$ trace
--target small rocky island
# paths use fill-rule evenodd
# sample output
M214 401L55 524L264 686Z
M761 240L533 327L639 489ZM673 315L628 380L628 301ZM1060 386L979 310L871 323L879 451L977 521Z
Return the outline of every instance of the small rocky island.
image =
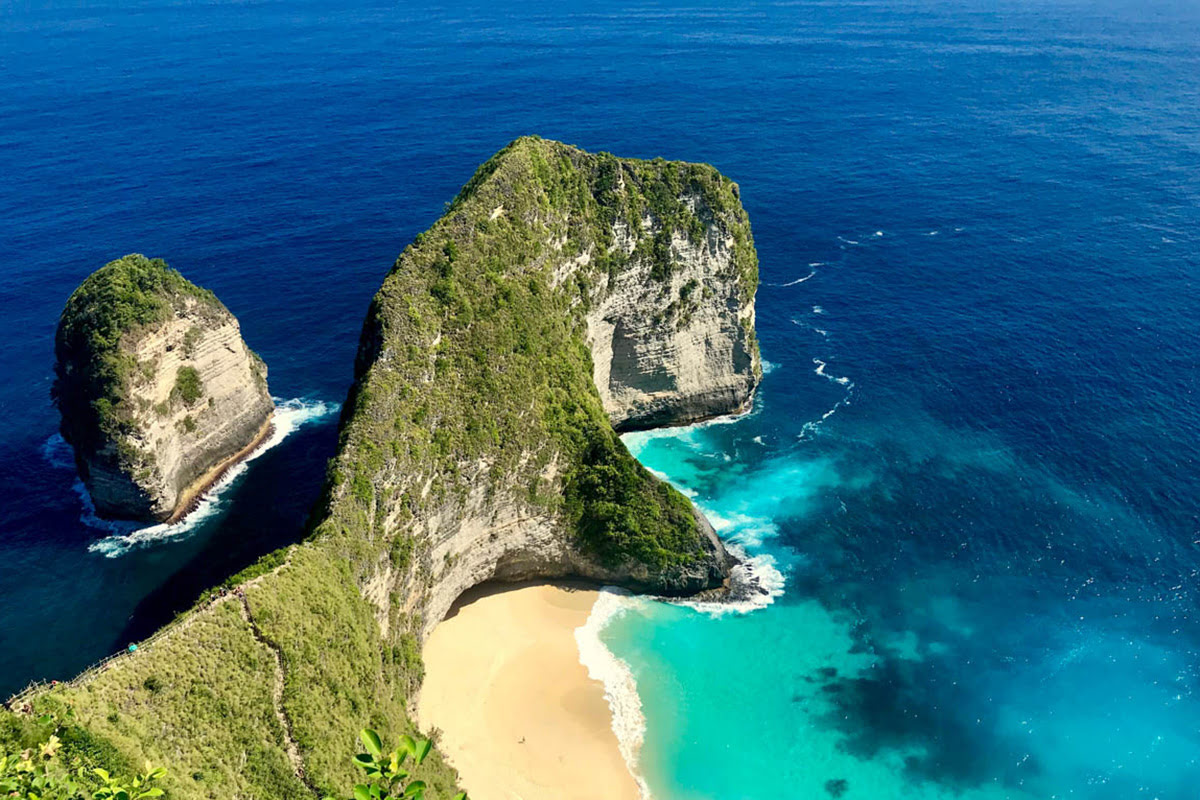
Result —
M243 342L237 320L212 292L194 285L161 260L133 254L111 262L89 276L71 295L61 316L56 338L56 380L52 391L62 416L61 433L74 449L77 466L99 515L110 518L168 522L179 519L223 472L258 446L269 433L274 406L267 387L265 363Z

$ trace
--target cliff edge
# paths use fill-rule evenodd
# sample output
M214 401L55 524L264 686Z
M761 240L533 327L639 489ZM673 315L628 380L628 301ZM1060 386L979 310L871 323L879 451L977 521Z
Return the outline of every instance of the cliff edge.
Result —
M229 466L258 445L269 432L273 403L267 389L265 364L243 342L237 320L213 294L192 284L161 260L134 254L111 262L92 274L71 295L62 314L56 336L56 378L53 393L62 416L61 433L74 449L77 466L100 516L150 521L172 521L186 512L197 496Z

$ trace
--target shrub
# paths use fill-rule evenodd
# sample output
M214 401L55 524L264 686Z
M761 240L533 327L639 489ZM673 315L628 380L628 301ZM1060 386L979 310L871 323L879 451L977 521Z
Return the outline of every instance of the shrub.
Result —
M360 736L368 752L354 756L354 764L366 774L367 783L354 785L353 800L385 800L389 798L403 798L407 800L424 800L426 783L419 780L410 780L412 773L404 765L411 757L413 772L419 768L432 749L432 742L428 739L414 739L406 734L400 738L400 746L388 753L384 752L380 737L373 729L363 729ZM467 800L466 792L459 792L453 800ZM324 800L335 800L331 796Z
M203 386L198 372L194 367L185 366L178 369L174 390L174 394L186 405L190 406L197 402L203 394Z

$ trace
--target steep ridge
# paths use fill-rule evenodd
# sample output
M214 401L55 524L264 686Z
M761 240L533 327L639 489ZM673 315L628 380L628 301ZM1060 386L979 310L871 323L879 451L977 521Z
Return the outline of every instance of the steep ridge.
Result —
M613 428L688 421L746 408L761 372L752 324L758 262L736 185L706 165L619 159L532 137L510 144L480 168L438 222L403 252L373 301L364 327L353 388L343 411L339 446L305 543L269 557L227 584L242 587L253 633L240 616L203 602L167 635L87 680L39 694L34 709L69 720L75 738L104 745L135 764L145 759L173 765L168 787L174 797L312 797L309 786L339 794L353 782L354 732L369 724L387 737L413 731L407 705L421 678L420 641L463 590L483 581L578 576L664 595L722 590L731 562L711 528L686 498L650 474L629 455ZM448 797L454 773L435 755L422 769L435 797ZM285 677L282 693L271 692L278 673Z

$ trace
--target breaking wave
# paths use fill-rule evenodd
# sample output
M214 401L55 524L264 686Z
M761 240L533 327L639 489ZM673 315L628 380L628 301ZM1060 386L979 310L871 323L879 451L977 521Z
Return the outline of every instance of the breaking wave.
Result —
M641 748L645 737L646 725L636 681L628 664L613 654L601 640L600 635L609 624L623 614L636 600L619 588L606 587L601 590L585 624L574 631L581 664L587 669L589 677L602 683L604 687L604 695L612 715L612 727L617 737L620 751L645 800L651 797L649 788L637 767Z
M165 540L177 539L194 531L223 508L226 491L248 468L249 463L277 445L298 429L312 422L328 417L338 411L340 404L299 399L283 400L277 398L271 435L255 450L240 462L227 470L201 497L195 508L179 521L171 524L161 523L149 526L133 521L108 520L100 518L82 480L76 480L73 487L82 505L81 522L108 535L89 546L89 550L114 559L132 550ZM43 447L43 455L50 465L57 468L74 469L72 450L60 434L54 434Z

